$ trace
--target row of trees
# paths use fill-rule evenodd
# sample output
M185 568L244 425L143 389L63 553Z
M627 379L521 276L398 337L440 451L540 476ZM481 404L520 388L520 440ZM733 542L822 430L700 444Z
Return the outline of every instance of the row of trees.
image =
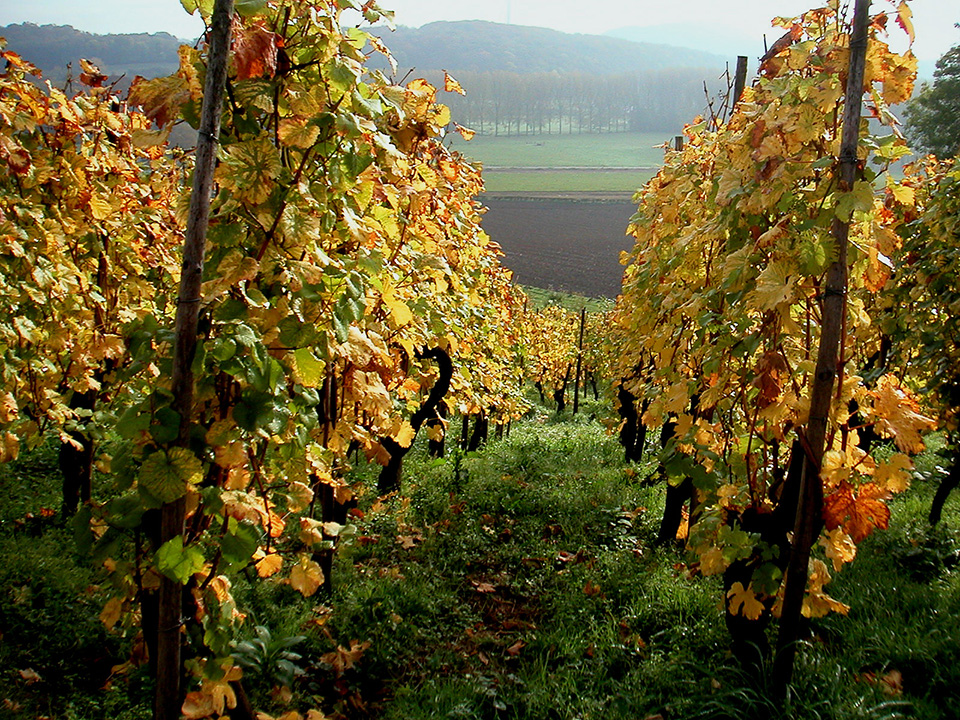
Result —
M485 135L528 135L639 131L648 132L672 132L691 117L703 112L708 98L720 89L721 79L702 69L677 68L672 69L599 76L583 73L522 73L502 71L486 72L461 72L456 75L468 94L450 101L450 107L460 122Z

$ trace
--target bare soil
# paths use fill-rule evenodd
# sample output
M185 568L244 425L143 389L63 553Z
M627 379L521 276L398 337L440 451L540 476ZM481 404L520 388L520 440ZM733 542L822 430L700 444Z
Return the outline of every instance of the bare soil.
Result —
M615 298L620 291L623 269L619 262L620 252L632 249L632 240L625 235L629 220L636 211L636 205L626 196L600 194L556 197L516 196L508 197L487 195L481 199L488 210L483 221L483 227L493 240L501 245L505 254L504 265L514 272L516 281L521 284L595 297Z

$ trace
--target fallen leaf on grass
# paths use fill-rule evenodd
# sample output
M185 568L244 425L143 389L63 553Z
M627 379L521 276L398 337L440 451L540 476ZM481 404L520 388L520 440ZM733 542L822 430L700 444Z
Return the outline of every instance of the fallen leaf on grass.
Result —
M516 657L521 651L525 644L522 640L518 640L506 650L506 653L511 656Z
M339 645L336 650L321 656L320 660L332 666L338 675L342 675L345 670L352 669L357 661L361 658L365 650L371 646L371 641L360 642L354 639L349 650Z
M594 596L601 595L602 593L600 586L595 584L588 580L583 589L583 593L588 596Z
M27 668L19 671L21 678L29 685L33 684L42 680L41 676L37 672L31 668Z
M396 542L401 545L403 549L410 549L415 547L417 537L409 535L405 536L402 535L397 537Z
M883 684L882 691L886 694L892 696L897 696L903 693L903 679L900 671L894 669L881 677L880 679Z
M496 593L496 587L490 583L484 582L471 581L475 588L477 592L484 593Z

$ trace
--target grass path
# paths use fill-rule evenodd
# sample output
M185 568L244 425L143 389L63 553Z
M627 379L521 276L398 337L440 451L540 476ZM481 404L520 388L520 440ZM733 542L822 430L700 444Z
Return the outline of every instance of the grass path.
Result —
M655 461L627 468L616 441L586 416L603 408L587 403L584 415L558 423L543 412L479 453L429 460L418 446L408 457L403 494L379 500L372 490L362 497L354 536L340 547L332 596L304 598L282 582L248 583L242 573L233 577L235 593L245 612L247 637L259 624L267 652L242 680L255 705L277 719L292 709L320 708L335 720L456 718L538 720L683 720L690 718L948 719L960 716L960 498L950 498L941 527L932 531L923 524L938 474L936 454L923 456L914 488L893 502L891 528L861 543L856 561L830 585L831 595L852 606L849 617L833 616L813 621L798 660L793 692L784 708L769 702L762 673L743 672L731 658L721 613L719 578L703 578L680 548L654 548L664 489L644 482ZM145 720L150 717L150 680L143 664L108 678L112 668L130 657L133 636L106 632L98 616L109 592L86 561L70 551L71 530L41 516L41 508L56 501L56 457L46 449L0 469L0 602L3 717L25 720L47 717L69 720ZM374 488L376 467L359 467L353 479ZM278 682L291 682L292 695L278 688Z
M960 708L960 586L956 511L949 532L928 534L916 527L931 493L928 484L895 505L894 528L861 546L861 558L833 584L834 594L854 607L849 618L831 617L816 621L799 659L794 696L786 709L770 705L763 679L740 670L730 656L719 601L719 579L699 576L679 549L653 548L663 490L638 481L649 468L625 469L616 443L595 423L526 424L481 455L425 464L409 473L406 495L368 509L360 540L342 555L339 582L328 632L343 646L364 639L372 644L339 692L342 703L364 704L372 718L463 718L809 718L956 717Z

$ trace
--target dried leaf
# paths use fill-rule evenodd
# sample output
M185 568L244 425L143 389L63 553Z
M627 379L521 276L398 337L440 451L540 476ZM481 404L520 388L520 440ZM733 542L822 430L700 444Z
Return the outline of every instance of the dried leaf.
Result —
M886 529L890 519L890 509L883 501L890 493L875 483L865 483L855 490L850 483L843 481L836 490L824 499L823 515L826 526L829 530L841 528L858 543L867 537L877 528Z
M322 655L320 659L333 667L338 676L342 675L346 670L352 669L362 656L365 650L369 648L371 644L370 641L360 642L353 639L349 650L339 645L335 651Z
M278 554L267 555L256 563L256 570L259 577L264 578L270 577L275 574L281 569L283 562L282 556Z
M291 586L300 592L303 596L308 597L316 593L324 581L324 575L322 570L318 564L305 555L301 555L299 563L292 568L288 581Z
M31 668L26 668L18 671L21 678L29 685L42 681L41 675Z
M251 27L235 24L234 28L232 48L237 75L237 80L246 80L264 77L271 78L276 74L279 48L283 45L283 38L263 25L258 24Z
M111 630L117 623L121 617L123 601L121 597L112 597L106 604L98 617L107 631Z
M457 81L444 70L444 88L446 92L455 92L461 95L466 95L466 91L462 87L458 81Z

